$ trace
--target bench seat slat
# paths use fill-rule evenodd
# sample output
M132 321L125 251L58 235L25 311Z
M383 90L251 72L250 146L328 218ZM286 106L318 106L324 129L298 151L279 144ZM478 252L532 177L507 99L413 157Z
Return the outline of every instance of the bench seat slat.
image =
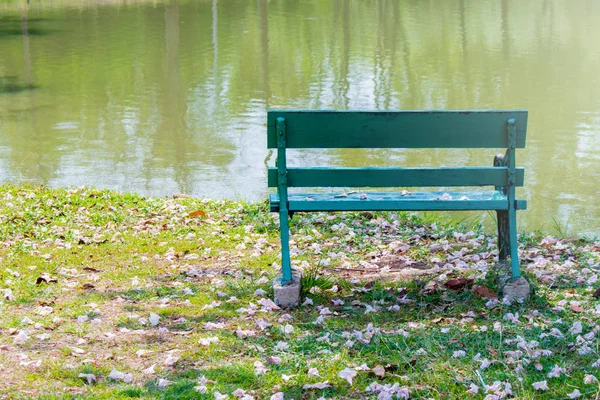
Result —
M312 168L287 168L288 177L287 181L288 187L422 187L443 186L447 187L454 186L507 186L507 167L469 167L447 168L322 168L314 167ZM268 187L277 187L278 181L278 172L276 168L268 168ZM515 186L522 186L524 182L524 168L517 168L515 175Z
M332 193L290 193L288 199L289 211L419 211L452 210L456 211L465 210L508 210L508 197L500 191L493 190L491 191L437 192L422 192L403 195L399 192L367 192L364 200L359 193L349 194L345 197L336 197L340 194ZM270 203L271 211L279 211L279 194L270 194ZM516 209L526 209L526 202L519 199L516 203ZM444 195L449 195L452 199L442 200Z

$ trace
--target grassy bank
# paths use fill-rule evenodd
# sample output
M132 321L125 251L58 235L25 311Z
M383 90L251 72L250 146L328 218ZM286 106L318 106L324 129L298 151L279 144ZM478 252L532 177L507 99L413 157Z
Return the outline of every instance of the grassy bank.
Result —
M599 392L600 360L598 344L600 303L594 295L600 262L600 244L580 239L558 239L535 234L521 235L521 256L525 273L534 288L532 298L527 304L506 304L492 296L496 289L495 241L473 227L454 226L410 213L298 214L293 221L294 261L304 270L305 305L291 311L277 310L270 301L279 258L277 219L265 205L222 201L202 201L186 197L154 199L84 188L68 190L5 186L0 188L0 295L0 396L15 398L277 398L489 398L596 398Z

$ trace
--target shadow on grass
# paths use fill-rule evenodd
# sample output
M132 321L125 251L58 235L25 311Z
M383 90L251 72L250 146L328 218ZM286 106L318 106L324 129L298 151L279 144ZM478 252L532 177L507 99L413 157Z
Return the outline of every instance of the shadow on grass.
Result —
M226 384L220 386L221 392L229 394L242 387L249 392L255 390L260 392L267 383L263 377L256 375L254 368L246 364L232 362L208 369L200 370L184 365L179 365L173 373L166 378L173 383L161 389L158 385L158 380L152 380L147 382L144 387L131 390L123 390L120 395L136 398L181 399L214 399L215 388L208 384L207 393L202 393L195 388L199 386L198 379L204 376L207 380L223 382L226 377ZM281 388L294 398L302 398L302 393L299 388L295 389L291 383L288 387ZM330 397L339 393L333 389L322 391L322 394Z
M409 336L393 335L376 335L367 347L358 345L344 351L349 359L373 365L385 365L388 372L395 375L414 374L427 370L452 371L443 363L461 363L449 356L453 351L465 349L470 356L487 349L502 348L503 338L501 333L491 331L483 335L477 330L460 329L460 321L472 312L475 326L501 320L508 309L501 307L491 309L485 308L486 299L479 298L468 290L457 293L443 289L428 295L419 294L426 282L413 280L393 283L366 283L355 292L354 302L341 306L333 306L330 301L338 296L333 292L312 296L316 303L328 305L331 310L344 318L331 317L327 323L327 330L337 336L342 331L363 330L369 323L390 333L406 323L421 322L425 326ZM257 376L253 362L264 358L264 349L268 349L278 340L287 340L276 327L267 334L245 339L238 338L229 330L226 337L221 336L220 352L205 353L199 348L197 353L188 354L159 377L148 378L141 388L118 388L120 396L135 398L183 399L213 399L215 391L230 394L239 388L265 396L276 383L279 390L286 393L286 398L315 398L322 395L328 398L351 397L357 393L348 393L346 386L332 382L332 387L318 392L302 389L304 382L301 377L282 383L278 376L307 370L310 365L306 360L317 360L323 357L322 352L332 347L327 343L315 343L315 338L323 335L324 328L313 323L319 314L317 308L299 308L287 311L298 326L307 331L303 337L291 344L289 360L277 365L269 365L271 374ZM203 330L203 322L216 319L226 319L235 313L227 304L228 310L220 308L204 310L190 307L185 309L187 329ZM110 292L110 296L120 296L134 303L153 298L176 295L179 289L164 287L147 290L130 290ZM384 306L378 313L365 313L364 304L394 303L395 298L405 296L415 301L402 305L400 311L388 311ZM545 297L533 293L531 301L510 310L534 309L544 312L549 306ZM197 388L202 376L219 384L207 384L207 393L200 393ZM506 379L504 369L499 363L489 369L501 379ZM504 334L518 335L519 325L506 325ZM556 354L561 354L561 342L544 344ZM415 358L415 349L424 349L431 357ZM358 386L364 388L374 377L366 375ZM449 332L432 331L433 326L451 327ZM168 386L159 387L159 378L170 382ZM437 353L446 354L437 365ZM161 314L161 324L168 324ZM457 384L456 390L462 390L462 386ZM133 329L142 326L128 326Z

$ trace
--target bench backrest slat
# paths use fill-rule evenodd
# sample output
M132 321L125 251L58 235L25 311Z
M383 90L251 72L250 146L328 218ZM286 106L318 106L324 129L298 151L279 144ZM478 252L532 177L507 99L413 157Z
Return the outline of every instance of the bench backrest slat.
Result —
M457 186L507 186L507 167L463 167L459 168L287 168L287 187L410 187ZM269 168L268 175L268 187L278 187L278 172L276 168ZM524 180L524 168L517 168L515 172L515 186L523 186Z
M527 111L514 111L268 111L268 148L277 148L276 120L280 117L285 118L286 130L286 148L508 148L507 120L511 118L515 119L517 129L516 148L525 148L527 121Z

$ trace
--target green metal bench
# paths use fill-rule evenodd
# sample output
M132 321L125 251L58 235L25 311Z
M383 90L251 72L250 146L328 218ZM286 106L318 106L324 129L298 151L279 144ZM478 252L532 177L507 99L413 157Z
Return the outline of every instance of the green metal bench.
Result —
M289 218L296 212L331 211L352 211L495 210L497 214L499 258L502 263L510 256L513 280L520 277L518 254L516 210L526 208L526 202L515 198L515 188L524 184L524 169L515 167L515 148L525 148L528 111L284 111L268 111L268 148L277 148L277 167L268 169L268 186L277 188L277 193L270 195L270 210L280 214L282 254L282 285L292 281L289 246ZM333 148L507 148L505 154L494 157L494 166L422 168L333 168L327 167L287 168L286 149L328 149ZM406 187L486 187L490 187L483 191L428 192L406 194L398 191L349 194L345 197L326 193L288 193L288 188L357 187L401 188Z

